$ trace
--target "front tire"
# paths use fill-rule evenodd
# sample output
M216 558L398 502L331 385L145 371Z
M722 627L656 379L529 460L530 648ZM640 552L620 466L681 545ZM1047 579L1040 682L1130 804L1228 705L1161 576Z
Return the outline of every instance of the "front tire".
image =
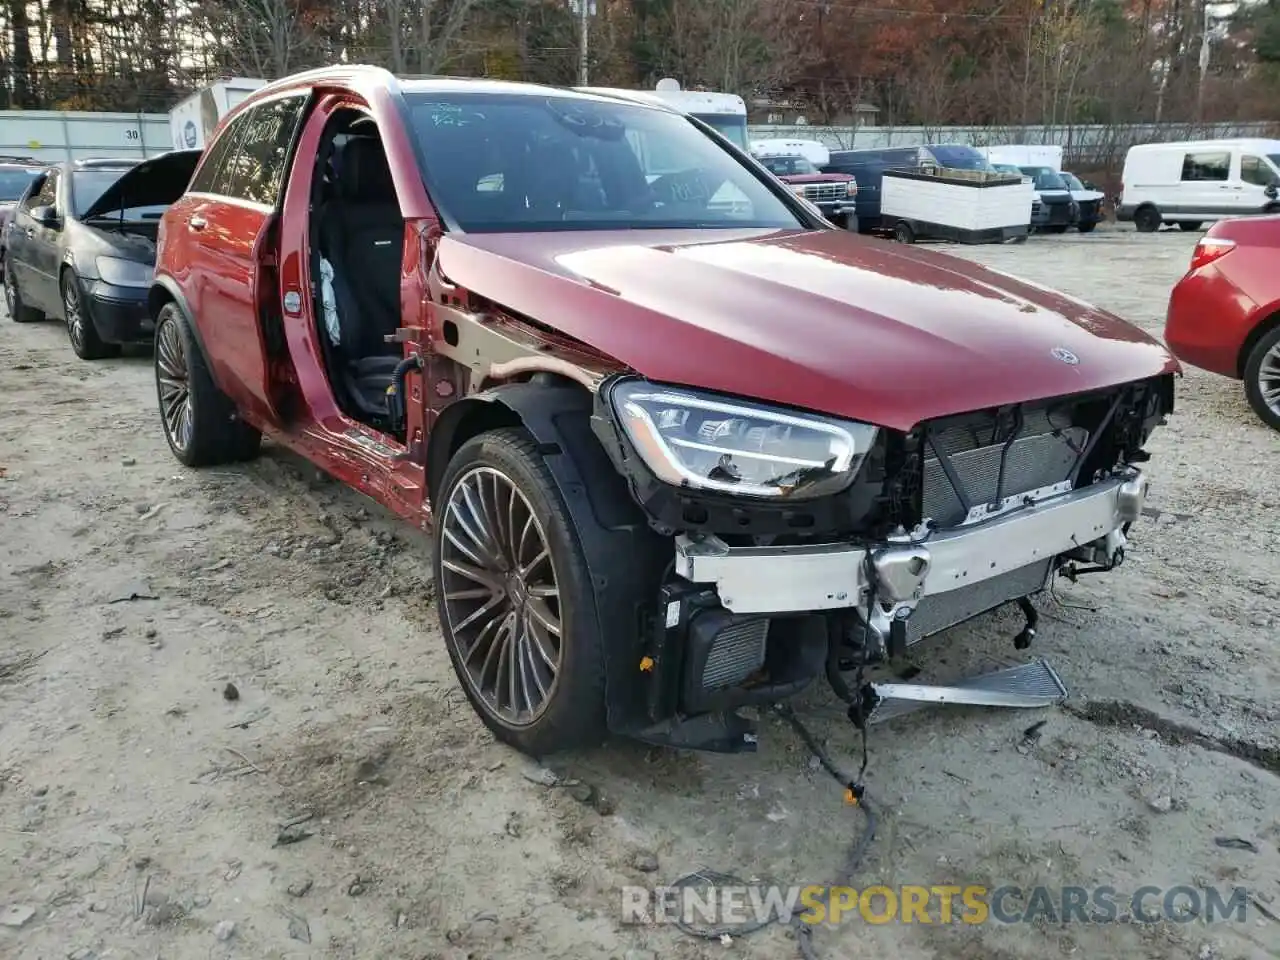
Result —
M157 318L154 353L154 364L161 419L167 442L175 457L186 466L194 467L248 460L256 456L260 449L261 433L239 418L232 403L213 381L188 321L176 304L169 303L162 308Z
M11 320L18 323L30 323L44 319L44 314L40 311L26 305L21 298L11 260L6 261L4 279L3 283L7 312Z
M1178 225L1181 230L1191 232L1200 230L1203 224L1199 221L1179 221Z
M482 434L466 442L450 460L442 481L436 509L434 575L441 624L449 656L468 700L495 737L524 753L539 756L598 743L605 729L604 653L592 611L595 597L574 523L544 459L527 431L509 428Z
M81 359L90 361L118 356L121 351L120 345L106 342L101 338L85 305L78 278L71 269L63 269L60 280L60 288L67 331L74 352Z
M1154 206L1145 206L1137 210L1134 215L1134 221L1137 231L1145 233L1154 232L1161 226L1162 216Z
M1273 429L1280 432L1280 326L1261 337L1250 353L1243 372L1246 396L1252 408L1262 421Z
M1078 225L1078 233L1090 233L1094 231L1097 225L1094 221L1087 223L1082 223Z

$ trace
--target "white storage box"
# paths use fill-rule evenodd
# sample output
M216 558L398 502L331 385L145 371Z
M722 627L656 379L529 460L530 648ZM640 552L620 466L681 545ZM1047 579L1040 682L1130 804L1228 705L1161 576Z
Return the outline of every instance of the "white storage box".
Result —
M940 169L933 171L886 170L883 176L881 199L881 223L903 240L933 238L969 243L1001 242L1028 235L1035 190L1032 185L1012 176L981 171ZM906 224L909 234L901 228L898 224Z

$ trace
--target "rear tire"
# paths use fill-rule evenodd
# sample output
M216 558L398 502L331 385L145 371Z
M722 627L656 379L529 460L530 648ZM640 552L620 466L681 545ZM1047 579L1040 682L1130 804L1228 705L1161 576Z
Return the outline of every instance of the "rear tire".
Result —
M65 323L73 350L80 359L89 361L119 356L121 349L120 345L104 341L100 336L84 303L79 281L73 270L69 268L63 270L60 279L60 289L63 305Z
M22 300L11 261L5 261L4 289L7 312L11 320L18 323L29 323L44 320L44 313L26 305Z
M158 398L165 437L174 456L185 465L193 467L248 460L258 455L262 433L239 418L233 404L212 380L202 353L187 319L175 303L164 305L158 316L155 335L154 362Z
M1134 222L1137 230L1144 233L1155 232L1160 226L1163 221L1159 212L1154 206L1145 206L1138 209L1134 215Z
M1252 349L1246 362L1244 372L1244 381L1246 397L1254 411L1264 423L1274 430L1280 431L1280 326L1264 335Z
M1069 228L1069 225L1065 224L1054 224L1047 228L1048 232L1055 234L1065 234Z
M1078 231L1081 233L1090 233L1094 231L1097 225L1098 224L1092 222L1090 223L1082 223L1078 225Z
M576 526L547 465L531 436L522 429L507 428L476 435L457 451L448 464L436 499L434 577L441 625L450 659L466 696L486 726L500 740L531 756L540 756L600 742L606 726L603 642L591 613L595 599ZM522 669L514 679L502 669L513 661Z
M1181 230L1189 232L1200 230L1203 224L1199 221L1179 221L1178 226Z
M895 224L894 231L894 235L895 239L898 243L909 244L915 243L915 234L913 229L910 224L905 221L899 221Z

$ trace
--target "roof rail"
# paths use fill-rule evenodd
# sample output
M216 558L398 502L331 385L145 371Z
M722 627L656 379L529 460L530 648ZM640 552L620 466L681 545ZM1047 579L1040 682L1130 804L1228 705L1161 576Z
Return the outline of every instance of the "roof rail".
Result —
M342 64L316 68L287 75L271 81L255 93L268 93L302 83L314 80L320 81L331 79L377 75L393 81L395 76L383 67L369 64Z
M0 154L0 162L25 163L36 164L42 162L29 155L5 154Z
M82 167L105 167L134 166L141 162L143 158L125 157L101 157L97 158L83 158L72 161L76 165Z

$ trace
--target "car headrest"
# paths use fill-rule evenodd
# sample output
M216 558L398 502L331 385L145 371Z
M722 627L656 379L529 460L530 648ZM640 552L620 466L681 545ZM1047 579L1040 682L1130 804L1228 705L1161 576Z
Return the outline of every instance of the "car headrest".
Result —
M343 148L340 163L340 188L343 199L350 201L394 203L396 199L394 184L385 151L379 139L362 137L351 139Z

